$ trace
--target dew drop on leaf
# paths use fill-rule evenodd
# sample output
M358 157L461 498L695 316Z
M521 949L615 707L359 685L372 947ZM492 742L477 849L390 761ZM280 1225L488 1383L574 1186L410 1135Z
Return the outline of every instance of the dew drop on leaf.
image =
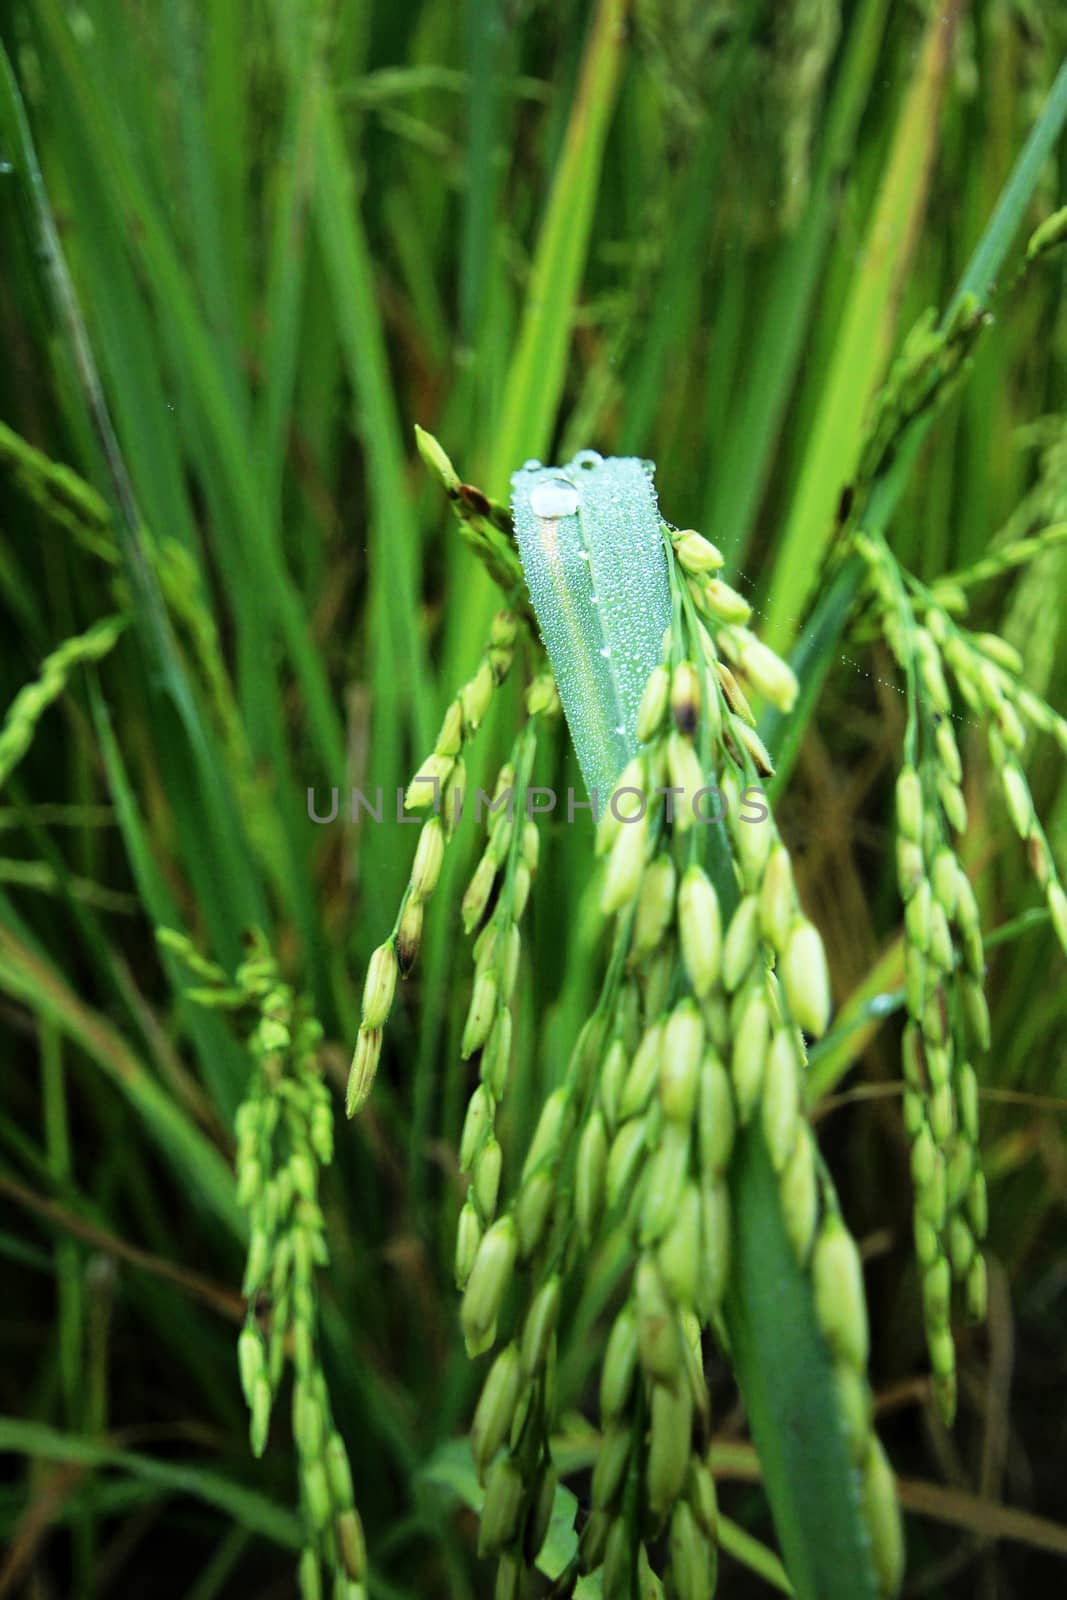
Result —
M535 516L547 520L556 520L575 514L579 508L580 496L574 486L564 479L558 479L539 484L532 490L530 497L530 507Z

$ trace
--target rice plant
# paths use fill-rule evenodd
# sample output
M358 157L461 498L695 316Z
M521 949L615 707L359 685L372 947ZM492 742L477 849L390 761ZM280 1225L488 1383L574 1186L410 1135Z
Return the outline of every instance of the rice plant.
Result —
M0 980L9 1058L0 1110L5 1283L0 1595L607 1597L1056 1593L1067 1545L1059 1456L1064 1380L1061 1209L1067 725L1060 643L1067 546L1063 276L1067 28L1054 10L1000 0L695 6L664 0L545 7L260 0L14 0L0 24L1 325Z

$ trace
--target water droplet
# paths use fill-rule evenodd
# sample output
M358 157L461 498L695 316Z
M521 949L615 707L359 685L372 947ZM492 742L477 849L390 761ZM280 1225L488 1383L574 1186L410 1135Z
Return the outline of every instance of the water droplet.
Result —
M600 650L600 655L605 658L609 658L611 655L611 650L610 646L603 646Z
M564 479L554 479L537 485L530 494L530 507L535 516L548 520L556 520L576 514L580 504L580 496L574 486Z
M587 562L591 559L588 551L584 549L578 550L578 556L580 560Z
M537 470L541 469L542 464L539 460L531 458L524 463L522 470L526 471Z
M6 175L12 173L14 169L13 164L5 158L0 157L0 175Z
M575 456L573 464L585 470L591 470L602 464L603 458L597 451L589 449L578 452Z
M589 597L591 605L595 605L599 604L599 597L595 594L591 594Z

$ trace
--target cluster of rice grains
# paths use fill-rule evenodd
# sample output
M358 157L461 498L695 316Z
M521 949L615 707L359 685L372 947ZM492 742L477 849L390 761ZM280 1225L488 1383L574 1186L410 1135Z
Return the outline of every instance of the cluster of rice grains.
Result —
M463 902L464 927L476 936L474 985L462 1049L480 1065L462 1134L461 1165L470 1177L455 1248L462 1328L472 1357L493 1351L470 1432L475 1466L484 1487L480 1552L497 1557L497 1600L526 1595L558 1495L552 1441L560 1420L555 1385L559 1315L611 1246L625 1266L599 1376L600 1436L568 1580L601 1570L604 1595L706 1600L716 1585L718 1513L709 1462L711 1420L703 1341L722 1330L732 1240L731 1157L740 1136L761 1138L777 1180L782 1220L831 1355L838 1406L881 1591L890 1595L899 1584L903 1548L891 1470L873 1432L866 1372L868 1336L861 1267L803 1111L804 1038L825 1031L831 1006L822 940L798 904L788 852L778 835L758 781L772 770L746 699L746 688L788 711L798 687L789 668L746 628L750 608L718 575L720 553L697 533L664 531L672 594L671 623L636 713L636 748L599 820L596 849L605 858L600 909L613 934L604 982L559 1084L543 1104L516 1184L503 1186L495 1117L507 1086L518 928L537 857L537 832L523 811L538 716L558 707L547 672L529 690L530 716L497 788L513 790L513 811L491 815L487 847ZM389 1008L397 969L396 934L374 956L365 996L364 1030L379 1030ZM362 1035L353 1070L358 1102L366 1086Z
M900 569L883 541L860 535L855 545L867 561L879 626L904 674L908 697L905 758L896 786L897 874L905 909L907 1023L903 1034L904 1116L911 1144L915 1205L915 1246L922 1277L926 1330L938 1402L947 1421L956 1406L955 1350L950 1328L953 1283L960 1286L968 1314L978 1320L986 1313L986 1270L980 1247L987 1225L986 1187L978 1150L978 1090L972 1056L990 1045L983 942L976 897L953 842L968 827L962 768L948 678L954 682L976 733L980 728L1014 828L1022 840L1060 941L1067 950L1067 901L1044 830L1038 820L1021 762L1028 731L1052 734L1067 752L1067 724L1020 680L1021 662L1013 648L997 635L970 632L958 623L945 604L960 612L966 602L958 584L930 591Z
M460 1169L471 1178L457 1229L455 1272L459 1287L467 1286L483 1241L496 1220L503 1151L495 1135L496 1111L506 1092L511 1055L512 1018L510 1004L516 983L521 945L520 926L539 858L539 833L525 809L539 720L559 714L559 704L550 675L545 673L532 684L526 704L531 714L498 778L494 790L488 840L462 901L463 928L468 935L478 930L474 945L474 985L462 1036L461 1053L466 1061L477 1055L480 1081L469 1100L460 1142ZM496 1314L491 1302L480 1304L476 1289L464 1306L463 1326L469 1354L477 1355L493 1343ZM551 1184L540 1181L526 1188L524 1208L517 1220L519 1242L535 1242L551 1201ZM526 1163L530 1171L538 1164L534 1158ZM549 1126L553 1113L545 1107ZM536 1159L536 1139L530 1155Z
M554 1274L620 1230L629 1240L633 1262L630 1290L610 1332L600 1384L601 1442L577 1559L586 1572L602 1564L607 1595L670 1592L681 1600L709 1594L714 1587L716 1511L707 1458L710 1422L701 1340L718 1326L731 1249L730 1158L738 1126L758 1129L778 1178L783 1218L798 1261L812 1273L817 1311L835 1360L879 1570L887 1592L896 1586L901 1553L891 1476L870 1428L866 1377L867 1328L859 1263L801 1111L805 1031L816 1036L826 1027L831 999L821 940L796 903L790 861L756 784L771 771L741 684L788 710L797 692L790 670L746 630L746 602L712 573L722 564L714 546L688 531L672 535L674 619L638 712L639 752L624 771L598 830L598 847L606 856L601 910L614 919L614 951L598 1006L575 1050L565 1086L549 1104L551 1134L535 1133L535 1148L551 1148L557 1195L552 1252L531 1273L531 1314ZM707 808L724 810L724 825L706 825Z
M503 1150L495 1135L496 1111L506 1091L511 1055L511 1002L518 973L523 916L538 863L539 833L526 805L539 727L559 715L560 705L552 675L546 668L533 681L524 698L528 717L498 775L487 808L487 842L461 902L466 934L475 934L473 987L460 1048L464 1059L478 1058L479 1081L468 1103L460 1145L460 1168L470 1181L457 1227L455 1272L464 1294L461 1317L469 1354L477 1357L495 1344L498 1317L516 1259L530 1259L543 1238L556 1198L551 1158L562 1129L565 1101L559 1094L548 1100L528 1155L518 1198L504 1215L498 1215ZM549 1274L531 1311L522 1341L509 1343L491 1369L472 1427L472 1446L482 1479L489 1472L481 1525L481 1550L492 1554L519 1540L521 1520L531 1564L544 1541L556 1483L545 1445L552 1409L544 1386L560 1293L559 1275ZM460 750L485 715L492 690L510 667L516 632L515 616L505 610L494 619L489 646L477 674L451 704L434 749L408 788L407 809L433 809L420 834L410 880L391 936L373 954L364 988L363 1014L349 1081L348 1114L360 1108L370 1090L398 976L410 973L419 942L405 933L413 907L419 912L436 885L445 843L460 812L451 799L464 780ZM524 1432L527 1447L496 1458L513 1425L523 1387L530 1426ZM520 1518L527 1497L535 1502L530 1515Z
M406 977L414 967L421 941L424 909L437 884L445 849L463 810L467 775L462 750L484 720L495 690L510 670L518 625L514 613L504 609L493 620L489 642L472 679L459 690L446 712L433 749L411 781L405 797L406 810L432 812L420 833L410 877L389 938L374 952L364 986L361 1022L348 1083L346 1106L350 1118L366 1102L377 1071L382 1045L382 1029L393 1004L397 975Z
M318 1349L318 1308L315 1271L328 1262L324 1217L318 1202L319 1172L333 1156L333 1115L330 1096L316 1062L322 1029L290 986L281 981L273 958L263 939L255 937L232 985L222 970L200 956L182 935L159 929L159 942L180 957L200 983L186 995L204 1006L245 1012L255 1018L247 1044L254 1066L247 1095L237 1112L237 1198L249 1214L250 1236L243 1288L248 1312L238 1343L239 1374L249 1413L252 1454L262 1456L287 1362L292 1368L292 1430L297 1453L305 1544L299 1563L300 1600L366 1600L366 1551L345 1444L335 1425Z

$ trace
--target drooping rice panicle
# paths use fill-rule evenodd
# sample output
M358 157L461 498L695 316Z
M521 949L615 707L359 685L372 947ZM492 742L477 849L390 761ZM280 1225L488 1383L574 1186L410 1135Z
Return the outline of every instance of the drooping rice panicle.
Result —
M392 1005L398 975L406 977L414 966L420 946L424 909L437 884L445 848L462 813L467 777L462 752L483 721L496 689L507 675L513 658L518 626L514 613L501 610L493 620L488 644L475 674L450 702L433 748L409 784L404 803L409 811L433 811L421 829L410 876L390 936L373 954L364 989L361 1021L349 1075L346 1105L348 1117L354 1116L365 1102L373 1083L381 1053L382 1031Z
M323 1033L304 1000L282 979L265 939L255 935L232 983L181 934L159 929L159 939L202 983L191 994L202 1005L243 1012L252 1019L247 1043L254 1070L236 1118L237 1198L248 1213L250 1232L243 1286L248 1311L238 1341L238 1372L249 1413L251 1453L263 1456L287 1365L292 1371L291 1426L297 1457L305 1542L298 1569L302 1600L321 1600L325 1573L332 1596L366 1600L366 1550L362 1523L355 1505L348 1451L334 1421L320 1349L317 1271L329 1263L324 1217L318 1199L320 1172L333 1160L333 1107L317 1061Z

